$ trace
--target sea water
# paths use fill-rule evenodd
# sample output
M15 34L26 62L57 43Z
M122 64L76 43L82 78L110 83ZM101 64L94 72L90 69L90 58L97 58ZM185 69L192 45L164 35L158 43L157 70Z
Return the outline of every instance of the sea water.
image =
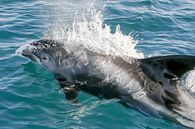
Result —
M117 129L121 128L134 129L179 128L183 129L184 127L165 118L156 118L151 116L147 116L133 109L124 107L115 100L101 100L91 95L80 92L78 98L82 106L78 107L65 100L63 92L59 88L59 84L47 70L38 64L34 63L15 54L16 49L23 44L43 38L56 39L64 39L68 44L75 45L82 45L93 51L102 52L109 55L111 53L120 56L127 56L136 58L153 57L151 56L178 54L187 55L195 55L195 46L194 42L195 26L195 2L192 0L181 1L171 0L164 1L160 0L81 0L21 0L1 0L0 3L0 117L0 128L5 129L52 129L57 128L84 129L88 128L103 129ZM193 71L187 75L187 77L183 82L190 92L195 93L195 75Z

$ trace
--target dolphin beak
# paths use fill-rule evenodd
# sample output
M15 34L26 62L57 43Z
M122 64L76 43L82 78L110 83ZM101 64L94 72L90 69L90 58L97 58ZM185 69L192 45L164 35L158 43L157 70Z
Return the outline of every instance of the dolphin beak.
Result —
M19 55L21 55L35 62L40 62L40 56L37 54L36 54L35 50L36 52L36 48L33 46L29 44L25 44L21 46L16 50L16 54Z

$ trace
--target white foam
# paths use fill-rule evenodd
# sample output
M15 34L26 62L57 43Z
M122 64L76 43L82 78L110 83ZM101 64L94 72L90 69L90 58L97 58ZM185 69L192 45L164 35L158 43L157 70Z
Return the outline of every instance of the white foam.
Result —
M55 19L55 24L44 34L45 38L51 38L59 40L63 40L66 48L73 51L78 52L83 49L79 49L77 48L82 48L87 49L94 52L107 55L114 55L124 57L126 56L131 57L142 58L143 54L138 52L135 48L137 41L135 41L131 35L125 35L121 32L119 24L116 28L116 29L115 33L111 33L111 31L110 26L107 25L103 23L104 21L103 16L101 11L97 10L97 5L98 4L94 3L98 1L94 1L90 3L92 4L87 5L88 8L81 9L77 10L71 14L70 11L66 14L66 8L62 14L62 10L60 11L59 12L58 17L63 17L64 13L66 15L68 14L74 17L71 24L66 24L68 23L63 24L61 20L57 22ZM89 5L91 6L93 7L89 7ZM96 7L93 6L96 5Z
M187 89L190 90L194 95L195 93L195 78L194 80L195 76L195 70L192 71L188 74L185 82L186 84Z

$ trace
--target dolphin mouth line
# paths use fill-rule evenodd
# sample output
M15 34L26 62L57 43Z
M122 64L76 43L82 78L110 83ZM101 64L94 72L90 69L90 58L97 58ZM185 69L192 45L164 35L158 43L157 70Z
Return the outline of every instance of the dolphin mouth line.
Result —
M35 62L39 62L37 63L41 62L40 56L38 56L38 55L33 53L33 52L27 50L23 50L21 54L22 56L26 57Z

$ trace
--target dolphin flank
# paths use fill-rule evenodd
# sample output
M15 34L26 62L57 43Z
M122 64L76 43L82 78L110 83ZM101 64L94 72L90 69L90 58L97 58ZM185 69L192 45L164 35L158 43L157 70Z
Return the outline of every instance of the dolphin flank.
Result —
M67 46L61 41L47 39L44 39L21 46L16 52L31 60L39 63L46 67L51 72L54 74L64 92L67 99L74 102L78 102L76 98L80 90L96 96L102 98L110 99L115 98L119 99L119 102L126 106L134 108L142 112L156 116L169 117L187 127L195 128L195 100L191 94L187 92L184 86L182 86L181 79L183 75L195 67L195 56L183 55L178 55L162 56L140 59L129 57L122 57L97 53L84 48L77 47L78 51L74 51L77 49L72 49Z

